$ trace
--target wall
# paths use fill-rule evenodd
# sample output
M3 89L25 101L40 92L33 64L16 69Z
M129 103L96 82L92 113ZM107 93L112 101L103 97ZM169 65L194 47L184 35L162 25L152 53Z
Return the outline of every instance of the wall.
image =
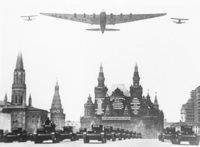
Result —
M6 131L10 132L11 130L11 114L5 113L1 113L0 111L0 129L3 129L5 133L5 131Z

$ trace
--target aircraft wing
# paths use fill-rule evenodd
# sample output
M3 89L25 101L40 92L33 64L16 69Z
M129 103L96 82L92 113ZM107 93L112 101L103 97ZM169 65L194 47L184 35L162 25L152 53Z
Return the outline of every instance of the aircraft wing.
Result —
M59 18L64 19L65 19L69 20L74 21L85 23L92 24L100 24L100 16L95 14L94 15L80 14L75 14L77 13L71 14L66 14L50 13L39 13L43 15Z
M146 19L157 17L162 16L167 14L165 13L160 13L156 14L128 14L112 15L113 14L107 15L107 19L106 24L111 25L122 23L130 22L135 21Z
M172 18L170 19L179 20L188 20L190 19L180 18Z
M34 17L38 15L31 15L29 16L20 16L23 17Z

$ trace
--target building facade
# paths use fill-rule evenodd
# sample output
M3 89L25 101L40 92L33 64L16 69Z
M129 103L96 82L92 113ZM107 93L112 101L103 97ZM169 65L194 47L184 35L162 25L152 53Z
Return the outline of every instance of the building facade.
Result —
M197 89L191 91L190 97L188 101L186 102L188 103L183 104L181 110L181 121L183 122L190 123L194 123L198 124L199 123L200 125L200 86L196 88Z
M11 115L11 129L14 128L22 128L23 130L27 130L28 133L34 133L38 127L39 127L43 124L47 117L48 113L48 111L36 108L32 106L32 99L30 94L28 104L27 106L26 101L26 91L25 74L25 70L24 70L22 54L20 52L18 55L15 71L14 69L14 75L12 87L12 91L11 102L8 102L7 93L5 96L4 100L4 104L2 108L2 113L7 113Z
M156 95L153 103L148 93L146 97L143 94L143 89L140 83L140 78L138 68L136 64L133 79L133 85L130 86L130 91L127 90L124 84L116 84L111 86L110 90L104 85L105 79L102 66L101 64L98 79L98 85L94 89L95 97L93 103L90 94L84 107L85 111L84 116L80 118L81 126L83 128L90 128L91 124L97 123L98 124L102 124L106 126L112 126L117 128L121 128L134 131L138 131L148 136L156 136L158 131L163 130L164 120L164 116L163 112L159 108L158 101Z
M53 98L51 108L50 110L51 120L56 126L56 130L61 130L65 125L65 114L63 112L61 101L59 93L59 86L57 81L56 83L54 96Z
M188 101L186 102L188 103L183 104L181 108L181 122L189 125L193 125L194 127L195 132L200 133L200 86L196 88L197 89L191 91L190 97Z

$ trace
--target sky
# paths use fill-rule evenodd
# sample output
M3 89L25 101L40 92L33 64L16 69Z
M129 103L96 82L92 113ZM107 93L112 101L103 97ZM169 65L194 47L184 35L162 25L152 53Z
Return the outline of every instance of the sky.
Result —
M164 112L165 118L169 121L178 122L181 118L180 111L182 104L186 103L190 96L190 91L196 88L200 85L200 67L199 69L200 58L199 54L200 46L199 40L200 36L200 8L199 10L200 2L197 0L128 0L72 0L17 0L8 0L0 2L0 89L0 100L4 100L5 92L8 96L8 101L10 101L13 81L13 75L16 63L18 53L22 52L24 66L26 73L27 97L31 94L33 106L40 109L50 110L56 83L58 81L62 106L66 115L66 120L79 121L80 117L84 115L84 106L90 93L94 103L94 87L97 86L97 81L100 65L102 62L105 79L105 84L109 90L112 84L125 84L127 91L133 83L132 79L136 62L139 68L140 82L143 88L143 96L149 93L153 102L156 92L160 109ZM44 12L54 13L83 14L99 14L103 8L107 14L122 14L168 13L165 16L134 22L108 26L110 28L120 29L120 31L103 33L94 31L85 31L89 28L98 28L98 26L45 16L38 14ZM171 17L187 18L190 20L183 24L179 25L174 23ZM34 21L24 21L22 16L26 15L38 15Z

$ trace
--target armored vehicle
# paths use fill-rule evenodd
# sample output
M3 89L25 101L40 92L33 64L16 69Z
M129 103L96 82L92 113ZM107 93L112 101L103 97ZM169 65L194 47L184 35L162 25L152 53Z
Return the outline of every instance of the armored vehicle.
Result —
M183 141L188 141L190 145L199 145L200 136L198 136L198 135L194 133L193 128L193 126L186 125L182 125L184 126L181 126L181 130L176 132L176 133L172 135L171 140L172 144L180 144L182 140Z
M76 132L77 138L78 139L76 140L83 139L83 133L87 131L87 128L80 128L79 131L80 132Z
M106 134L106 139L108 140L112 139L112 141L116 141L115 131L114 133L113 128L112 126L106 126L105 125L104 130Z
M22 142L26 142L27 141L27 137L26 130L22 130L22 128L12 128L12 131L5 134L4 135L4 142L6 142L6 143L15 141Z
M176 133L175 127L167 127L164 129L163 130L159 135L158 137L159 141L164 142L166 138L166 140L171 140L172 135Z
M55 124L51 123L47 124L46 122L43 126L42 124L42 128L37 129L36 135L35 133L34 136L34 142L37 143L42 143L44 141L48 140L52 140L53 143L59 143L60 141L60 134L56 131L55 130Z
M0 142L3 142L4 140L4 133L3 135L4 132L1 128L0 130Z
M127 132L123 129L121 129L122 137L125 141L126 140L128 135L127 136Z
M119 139L117 140L122 140L122 133L121 129L117 128L113 128L113 132L115 133L115 137Z
M73 133L73 127L71 126L64 126L62 131L59 131L60 135L60 139L62 140L69 139L72 141L76 141L77 140L77 136L76 133Z
M106 134L104 130L103 125L93 124L91 127L91 129L89 129L85 132L83 134L83 139L84 143L89 143L90 140L97 140L103 142L101 143L106 143Z
M127 139L131 139L131 132L127 130L124 132L126 133L126 137Z
M140 132L136 132L135 136L136 140L138 138L142 138L142 134Z

